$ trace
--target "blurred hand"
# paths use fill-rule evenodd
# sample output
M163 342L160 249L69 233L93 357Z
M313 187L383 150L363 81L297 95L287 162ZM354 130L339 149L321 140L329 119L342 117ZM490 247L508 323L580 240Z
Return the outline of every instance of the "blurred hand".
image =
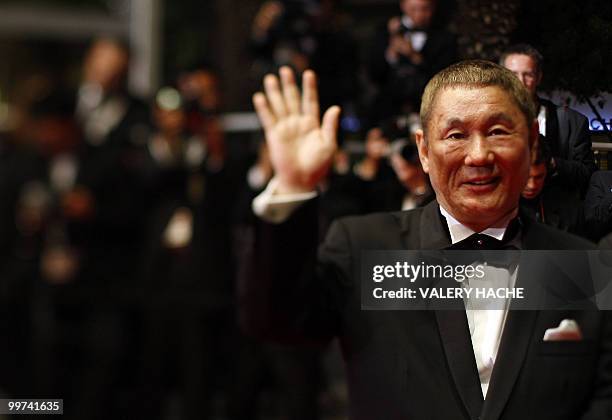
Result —
M400 17L397 16L390 18L387 25L388 29L390 35L398 34L401 27L401 21Z
M289 67L282 67L279 72L281 81L274 75L269 74L264 79L264 93L258 92L253 97L254 106L264 131L269 150L271 162L278 180L278 193L296 193L313 191L317 185L326 175L337 147L336 140L340 111L340 107L334 106L326 110L321 124L315 73L308 69L303 75L302 86L303 94L299 92L293 72Z
M389 48L396 54L402 55L406 57L410 57L414 52L412 44L410 40L401 35L394 35L390 37Z
M258 156L257 160L256 165L262 172L268 180L273 176L273 168L270 159L269 151L266 142L261 142L258 152Z
M283 4L279 1L266 1L261 7L255 17L253 23L253 35L257 38L265 37L270 29L282 14L284 10Z

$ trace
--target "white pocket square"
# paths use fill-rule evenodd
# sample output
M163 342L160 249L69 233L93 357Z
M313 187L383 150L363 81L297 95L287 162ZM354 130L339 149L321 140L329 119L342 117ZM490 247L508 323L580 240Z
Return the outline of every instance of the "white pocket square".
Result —
M558 327L554 328L547 329L544 334L543 341L581 341L583 337L579 326L575 320L569 319L565 319L561 321Z

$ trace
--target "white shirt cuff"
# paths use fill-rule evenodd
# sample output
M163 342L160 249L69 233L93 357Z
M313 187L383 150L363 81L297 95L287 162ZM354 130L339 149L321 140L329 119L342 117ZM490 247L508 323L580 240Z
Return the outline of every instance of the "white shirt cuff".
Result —
M252 203L252 208L255 214L264 221L271 223L279 224L287 220L291 215L296 210L307 201L317 196L317 192L315 191L305 193L287 194L276 194L278 183L277 179L273 177L268 184L265 190L256 197Z

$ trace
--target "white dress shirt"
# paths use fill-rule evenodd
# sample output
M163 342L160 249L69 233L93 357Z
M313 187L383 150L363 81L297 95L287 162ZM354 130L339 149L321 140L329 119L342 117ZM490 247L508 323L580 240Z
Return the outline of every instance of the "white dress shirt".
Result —
M472 344L479 375L483 397L486 397L504 326L508 311L510 300L506 300L505 309L473 309L469 298L465 303ZM487 265L484 269L486 282L493 281L505 287L513 287L516 281L517 267L510 270ZM478 232L474 231L457 220L440 205L440 210L446 221L453 244L461 241ZM502 228L489 228L479 233L501 240L504 236L508 224Z
M411 42L413 49L417 52L421 52L427 40L427 33L422 30L414 30L405 34L405 37L409 38ZM401 19L403 25L407 28L412 29L414 25L411 19L407 16L403 15Z
M546 109L544 106L540 106L539 112L537 118L539 126L539 132L542 136L546 136Z

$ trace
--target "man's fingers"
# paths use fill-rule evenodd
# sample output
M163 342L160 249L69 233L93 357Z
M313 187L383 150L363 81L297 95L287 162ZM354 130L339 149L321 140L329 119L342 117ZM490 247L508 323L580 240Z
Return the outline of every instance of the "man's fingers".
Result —
M269 74L264 77L264 88L266 95L268 101L272 111L277 119L287 115L287 111L281 91L278 79L275 75Z
M306 70L303 75L302 86L302 109L304 114L311 116L318 122L320 117L319 103L317 87L316 76L312 70Z
M290 114L298 115L300 112L300 96L298 88L295 81L294 72L288 67L285 66L281 67L279 72L281 77L281 81L284 99L287 110Z
M324 114L321 128L324 141L335 147L336 143L337 132L339 124L339 120L341 109L339 106L332 106Z
M264 131L268 131L272 128L276 121L276 119L272 113L270 109L265 94L258 92L253 95L253 104L259 119Z

